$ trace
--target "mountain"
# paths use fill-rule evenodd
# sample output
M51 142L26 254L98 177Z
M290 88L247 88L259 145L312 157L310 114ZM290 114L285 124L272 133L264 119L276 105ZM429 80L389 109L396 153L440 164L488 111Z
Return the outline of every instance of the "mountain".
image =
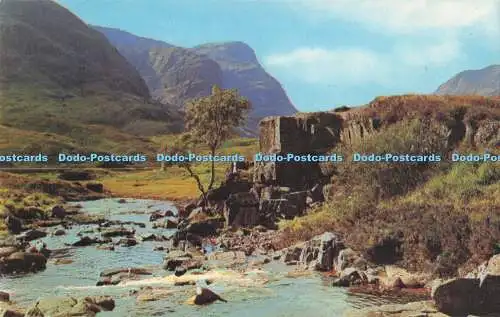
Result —
M153 96L163 101L172 103L182 107L185 101L189 99L209 95L212 85L218 85L224 88L236 88L241 95L247 98L252 102L253 108L250 114L246 131L256 132L259 120L265 116L280 115L290 115L297 112L279 82L265 71L258 61L254 52L249 46L241 42L232 42L213 44L206 44L191 48L176 47L164 42L138 37L124 31L94 26L98 30L104 34L137 69L147 84Z
M135 66L145 81L153 97L159 100L181 106L189 99L210 95L211 88L214 84L222 86L222 71L216 62L204 56L199 55L187 49L174 46L164 42L133 35L125 31L104 27L94 26L95 29L103 33L128 61Z
M229 43L209 44L203 44L192 49L199 54L207 56L217 62L222 69L223 79L223 88L237 88L241 95L246 97L252 102L253 110L250 116L254 118L261 118L266 116L283 115L292 115L298 111L292 104L279 82L269 74L265 70L260 64L253 50L246 44L242 42L227 42Z
M445 95L443 94L456 95L472 95L495 96L500 96L500 65L493 65L477 70L467 70L459 73L443 84L437 89L436 94Z
M180 130L180 118L178 112L171 106L152 101L149 90L144 80L134 67L118 51L103 34L91 28L68 10L51 0L2 0L0 4L0 124L8 128L49 133L66 137L65 143L72 144L76 147L91 148L102 146L108 150L111 143L124 147L123 140L136 135L148 135ZM120 140L114 143L110 140L106 144L106 136L101 135L105 130L107 136L117 136Z

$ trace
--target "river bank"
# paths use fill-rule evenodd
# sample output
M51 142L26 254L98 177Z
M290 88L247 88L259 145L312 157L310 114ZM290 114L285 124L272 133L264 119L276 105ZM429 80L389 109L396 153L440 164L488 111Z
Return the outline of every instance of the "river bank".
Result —
M453 308L463 287L445 283L429 273L410 272L399 267L369 261L363 253L350 248L350 241L333 232L325 232L306 241L289 243L285 231L260 225L246 230L243 217L235 226L226 226L230 215L197 208L200 202L179 200L175 202L118 197L103 199L114 195L95 180L30 180L29 184L36 184L51 200L27 200L38 208L47 207L41 218L25 219L23 228L16 238L16 246L5 239L2 250L2 271L8 275L14 272L15 279L5 279L12 301L21 306L7 306L15 310L27 310L49 289L54 290L46 295L72 297L71 301L83 308L98 304L81 301L86 296L110 296L117 305L130 309L130 303L162 300L171 301L160 314L174 311L194 294L196 280L215 282L213 273L223 269L224 274L215 276L216 291L225 293L225 289L241 288L243 295L250 292L246 284L273 289L285 279L292 290L286 297L300 296L302 290L294 288L304 282L310 288L314 284L321 288L315 296L327 303L333 297L342 295L342 302L330 302L335 308L336 316L353 308L367 308L362 311L368 316L379 308L368 308L364 306L427 301L421 304L412 304L402 310L429 309L429 304L438 312L435 302L430 302L432 289L437 285L446 284L443 298L452 296L451 302L444 302L444 309L475 310L474 306ZM496 281L491 285L487 295L475 284L479 277L477 272L468 277L472 283L467 289L474 294L481 294L479 301L489 301L489 294L498 294ZM29 284L43 286L37 291L31 288L25 292L16 290ZM100 272L119 269L117 273L106 276L95 276ZM241 202L253 204L247 193ZM211 197L217 196L222 187L210 193ZM458 284L463 283L463 276L456 276ZM174 280L179 273L185 280ZM324 311L325 317L331 313L331 308ZM146 275L134 273L145 269ZM397 308L381 307L381 311ZM219 265L210 266L214 259ZM83 197L85 201L71 202ZM357 305L350 305L353 297ZM278 304L269 300L269 306ZM499 274L491 270L492 277ZM303 303L298 298L293 303ZM60 297L54 305L60 305ZM18 176L9 176L16 181ZM21 191L15 193L24 197Z
M393 302L395 299L350 295L348 291L331 287L331 277L313 272L305 272L280 261L274 260L272 256L256 255L249 256L233 251L213 251L198 269L191 270L178 277L178 273L164 269L166 260L177 252L174 248L166 252L171 246L170 236L174 235L175 229L154 227L150 217L156 212L177 211L173 204L159 201L111 198L102 200L73 203L81 206L81 210L91 216L105 217L107 222L124 223L123 227L130 231L120 231L123 225L109 225L104 222L93 224L74 224L66 229L59 225L47 230L47 236L30 241L32 245L45 244L50 251L45 269L35 273L10 275L2 277L1 289L10 294L10 309L25 312L33 308L40 298L49 298L52 304L41 304L48 310L64 306L62 297L77 303L86 297L111 296L115 306L112 312L103 310L102 316L144 316L161 315L197 316L201 313L200 308L185 303L195 292L194 282L204 280L210 284L210 288L221 295L229 303L219 303L203 308L203 313L211 313L220 316L251 316L257 312L263 316L278 316L286 311L288 316L304 315L314 309L317 316L340 315L345 309ZM97 243L86 246L69 246L87 237L94 238L98 236L104 239L111 234L112 240L105 243ZM110 275L116 282L111 285L96 286L99 281L112 270L118 273ZM204 255L195 249L188 249L193 257ZM129 245L128 239L136 240L136 245ZM59 230L65 230L65 234L55 235ZM123 273L115 270L121 267Z

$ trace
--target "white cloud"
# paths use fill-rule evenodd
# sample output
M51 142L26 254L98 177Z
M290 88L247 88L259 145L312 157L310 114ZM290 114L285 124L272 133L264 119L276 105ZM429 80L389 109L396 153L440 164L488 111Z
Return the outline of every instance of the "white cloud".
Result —
M367 25L372 31L402 33L411 33L428 30L455 30L468 27L487 32L498 32L500 25L499 13L500 9L500 0L495 0L290 0L288 4L298 9L303 13L305 9L313 13L315 18L328 18L341 19Z
M385 52L378 52L370 49L358 48L338 48L328 49L317 47L302 47L288 52L270 55L264 59L265 65L274 71L284 73L308 83L320 83L348 87L370 84L377 84L389 87L397 87L411 80L411 76L428 68L441 67L451 64L464 57L461 52L459 42L451 40L450 41L427 44L423 43L407 44L399 44Z
M394 53L396 60L409 66L445 66L445 65L455 61L462 56L460 43L454 39L434 44L418 46L414 45L402 45L395 48Z
M329 50L321 48L314 48L302 47L287 53L271 55L265 58L265 63L270 67L277 68L281 68L299 77L306 82L315 83L328 81L330 83L334 83L341 82L347 84L352 84L384 81L383 71L385 67L377 54L368 50L352 48L339 49Z

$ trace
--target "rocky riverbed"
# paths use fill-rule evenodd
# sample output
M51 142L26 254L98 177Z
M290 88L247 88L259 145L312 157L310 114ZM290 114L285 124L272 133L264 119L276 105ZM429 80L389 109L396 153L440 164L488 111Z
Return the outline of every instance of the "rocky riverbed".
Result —
M0 288L4 293L1 307L16 316L56 316L71 313L89 317L98 313L103 316L196 316L204 315L225 316L305 316L314 312L314 316L340 316L345 310L409 301L409 297L375 296L368 294L352 294L349 289L332 287L334 278L331 273L308 270L286 258L287 251L275 251L269 248L274 232L258 227L252 230L229 231L219 236L205 236L200 240L202 248L194 248L190 241L192 237L187 235L180 239L175 224L179 223L176 207L169 202L115 198L75 203L85 215L78 224L73 220L57 226L34 228L17 236L17 241L25 241L23 246L5 240L1 252L2 276L0 280ZM213 229L210 225L190 227L191 232L208 233ZM199 306L216 297L206 294L207 289L226 301L216 300L213 305ZM197 287L203 291L197 295Z

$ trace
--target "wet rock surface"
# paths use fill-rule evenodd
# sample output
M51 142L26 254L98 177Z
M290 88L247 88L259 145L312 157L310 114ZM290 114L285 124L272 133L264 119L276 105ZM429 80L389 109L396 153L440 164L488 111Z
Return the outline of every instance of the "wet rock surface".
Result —
M435 286L432 292L432 297L440 311L450 314L479 314L496 313L500 314L500 255L496 255L481 267L477 277L463 278L456 278L445 281Z
M56 296L52 297L46 297L39 300L31 307L26 312L25 316L36 317L55 316L53 317L74 316L81 316L92 317L102 311L112 311L115 307L114 301L111 297L103 296L78 298L61 296Z

